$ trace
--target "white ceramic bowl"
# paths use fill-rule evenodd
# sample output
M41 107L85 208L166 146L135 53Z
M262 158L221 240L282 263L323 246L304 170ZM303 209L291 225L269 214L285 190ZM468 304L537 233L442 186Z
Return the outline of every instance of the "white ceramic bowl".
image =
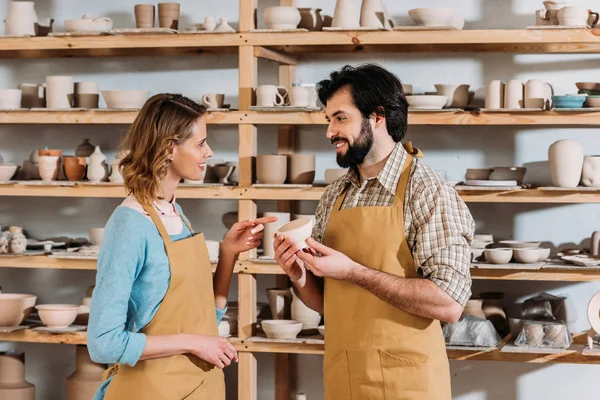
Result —
M281 235L285 237L290 238L296 245L300 249L308 247L305 241L311 236L313 225L312 219L304 218L294 220L280 227L276 233L276 235Z
M70 19L64 21L64 25L68 32L107 32L111 30L113 26L113 22L108 18L101 18L97 19L89 18L82 18L80 19Z
M0 295L0 326L5 327L21 325L21 322L29 316L35 304L37 297L29 294L14 294L4 293Z
M301 21L301 15L299 11L296 7L282 6L275 6L266 8L263 15L265 24L268 29L296 29Z
M551 251L551 249L549 248L539 248L539 252L540 256L538 261L543 262L541 261L545 261L550 257Z
M325 180L327 184L331 184L338 179L345 175L349 171L346 169L339 169L335 168L337 169L326 169L324 174Z
M11 179L15 174L16 171L18 167L17 165L6 163L0 163L0 181L7 181Z
M448 8L434 8L418 8L409 10L409 15L417 26L451 26L457 29L462 29L464 25L464 20L455 10Z
M495 249L488 249L484 250L484 255L487 261L492 264L508 264L512 258L513 254L513 249L507 248L497 248Z
M101 92L108 109L141 109L148 98L150 91L144 90L109 90Z
M0 109L16 109L21 108L22 91L19 89L4 89L0 91Z
M66 328L74 322L77 317L79 310L79 305L59 304L46 304L36 306L40 318L45 325L51 328L62 329Z
M509 240L506 240L498 242L502 245L508 248L537 248L542 244L539 242L523 241Z
M513 248L513 254L516 261L520 263L525 263L529 264L538 262L541 256L540 248Z
M303 326L302 322L291 320L263 320L261 324L263 330L269 339L295 339L301 331Z
M405 97L410 108L435 110L443 108L447 101L447 97L439 95L410 95Z
M103 241L104 229L105 228L91 228L87 231L89 232L90 241L93 247L94 246L101 246Z

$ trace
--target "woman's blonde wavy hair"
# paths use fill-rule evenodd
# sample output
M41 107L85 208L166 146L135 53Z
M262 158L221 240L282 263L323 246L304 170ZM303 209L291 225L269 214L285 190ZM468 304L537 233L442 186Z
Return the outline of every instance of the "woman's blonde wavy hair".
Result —
M140 111L120 145L120 150L126 154L119 164L127 192L134 195L142 205L151 205L162 193L160 182L166 175L170 162L173 146L179 144L194 136L197 120L205 114L206 107L197 103L186 97L178 94L163 93L155 95L148 99Z

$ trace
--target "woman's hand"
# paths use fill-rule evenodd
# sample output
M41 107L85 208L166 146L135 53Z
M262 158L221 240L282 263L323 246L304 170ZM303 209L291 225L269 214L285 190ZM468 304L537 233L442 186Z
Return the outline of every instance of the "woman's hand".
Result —
M277 217L264 217L235 223L230 230L226 233L221 246L224 251L228 251L237 256L240 253L251 250L259 246L263 237L264 224L278 221Z
M232 344L227 339L217 336L211 336L191 335L189 342L189 352L199 358L221 369L222 369L234 362L238 362L238 355L236 350Z

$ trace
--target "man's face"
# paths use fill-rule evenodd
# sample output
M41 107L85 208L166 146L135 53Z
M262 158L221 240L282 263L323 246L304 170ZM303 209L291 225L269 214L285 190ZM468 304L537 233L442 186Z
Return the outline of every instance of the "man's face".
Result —
M336 160L339 166L343 168L351 168L361 164L371 149L373 142L373 131L370 119L365 119L359 110L353 103L352 96L349 88L342 88L333 95L327 102L326 117L329 123L328 130L326 136L332 143L336 152Z

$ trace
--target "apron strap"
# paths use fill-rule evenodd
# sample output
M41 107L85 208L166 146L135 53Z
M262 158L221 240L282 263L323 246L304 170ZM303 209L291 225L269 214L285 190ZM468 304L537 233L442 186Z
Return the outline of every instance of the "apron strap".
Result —
M148 213L159 232L162 238L165 243L170 243L172 241L165 227L160 218L156 212L153 205L151 206L142 205L145 211Z
M404 162L401 175L397 185L396 193L394 201L394 206L404 202L405 197L408 185L409 178L414 157L410 154L408 154Z
M191 233L192 235L192 237L195 233L191 225L191 224L188 219L181 214L180 213L180 217Z

